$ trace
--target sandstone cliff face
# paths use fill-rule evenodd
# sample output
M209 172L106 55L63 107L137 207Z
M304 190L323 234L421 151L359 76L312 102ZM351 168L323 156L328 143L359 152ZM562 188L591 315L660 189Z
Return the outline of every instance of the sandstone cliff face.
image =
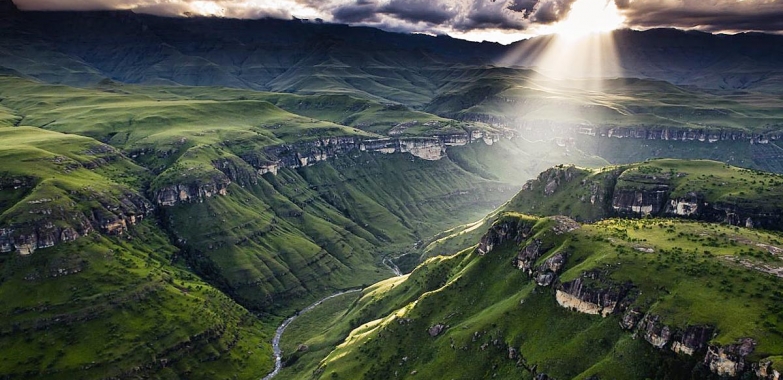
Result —
M754 364L754 371L756 375L759 379L768 380L780 380L781 376L780 372L772 368L772 363L769 361L765 361L765 362Z
M712 372L722 376L727 376L736 377L744 372L749 366L746 362L745 358L755 350L756 342L752 339L746 338L735 344L724 346L716 346L710 345L704 360L704 364L708 366Z
M619 214L625 214L656 215L661 214L664 209L667 200L668 194L667 188L654 189L642 191L634 190L619 190L615 192L612 201L612 209Z
M131 226L140 222L153 211L153 206L144 198L134 192L126 192L118 197L91 195L90 209L82 210L75 207L65 207L55 199L29 200L24 216L17 214L4 215L3 228L0 228L0 252L6 253L15 251L23 255L31 254L37 249L51 247L61 243L73 241L94 231L115 235L123 235ZM67 206L75 206L77 201L67 200Z
M477 251L481 255L485 255L489 253L496 247L506 242L512 241L518 244L528 238L533 230L531 225L522 220L509 219L511 220L501 220L495 223L481 239Z
M179 203L201 202L206 199L219 195L226 195L228 191L227 189L231 182L228 178L221 176L205 182L194 182L186 184L179 184L163 187L156 192L154 198L157 204L163 206L172 206Z
M589 207L588 217L601 219L612 216L639 217L643 216L680 217L722 223L750 228L783 229L783 210L775 210L751 198L733 197L725 197L715 201L709 200L704 194L692 191L682 195L673 195L683 181L687 181L687 173L644 173L626 168L622 168L590 175L586 172L572 166L559 166L541 173L539 177L526 183L522 190L531 194L543 196L543 199L530 196L521 199L531 199L533 203L540 202L552 209L553 197L564 191L576 191L579 196L577 201ZM575 189L572 182L580 180L579 187ZM559 211L567 214L569 209ZM536 208L526 212L536 212Z
M664 324L661 320L660 316L652 314L648 314L638 322L636 335L641 335L648 343L659 349L670 349L677 353L691 356L705 349L712 338L715 331L715 327L702 325L688 326L683 330ZM628 324L624 323L623 327L627 329L633 329L634 324Z
M226 195L231 182L242 186L256 184L259 176L269 173L276 176L280 170L286 168L294 169L311 166L326 160L355 151L374 152L384 154L407 153L424 160L439 160L445 157L447 148L453 146L462 146L473 143L480 142L490 145L499 140L500 136L482 131L471 131L470 133L442 135L433 137L365 139L354 137L329 137L288 145L280 145L267 148L262 151L246 153L240 157L221 158L212 162L213 166L224 175L205 179L168 185L156 190L153 196L157 205L172 206L180 203L199 202L216 195Z
M572 281L561 284L556 291L556 298L558 303L563 307L575 310L582 313L598 315L605 317L615 312L624 310L626 305L629 300L629 295L633 287L632 284L617 284L605 279L602 273L595 271L582 273L583 275Z
M582 171L574 166L558 166L542 172L536 179L527 182L522 189L524 191L528 191L540 188L545 196L550 196L560 189L562 185L575 179L580 173Z
M624 138L653 140L676 141L690 141L709 142L709 143L721 141L748 141L752 143L764 144L783 138L783 133L778 131L766 133L751 133L735 130L697 129L647 126L629 127L603 127L583 126L575 126L574 129L578 134L611 138Z

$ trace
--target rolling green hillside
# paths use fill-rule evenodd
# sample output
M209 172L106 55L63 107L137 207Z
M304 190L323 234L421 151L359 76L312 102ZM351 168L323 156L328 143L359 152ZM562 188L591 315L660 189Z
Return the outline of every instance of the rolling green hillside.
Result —
M775 369L783 349L779 304L780 235L711 224L656 219L642 220L610 220L581 226L564 218L542 219L511 213L503 214L477 245L454 256L432 258L409 275L388 280L367 289L322 336L335 340L334 331L346 333L346 319L353 329L329 355L314 362L305 350L297 362L313 364L317 378L415 378L420 377L477 378L494 377L537 378L719 378L718 374L735 376L756 371L752 363L770 363ZM297 367L299 376L309 377L313 367ZM312 343L304 338L288 344ZM322 349L312 355L323 355Z
M213 378L229 372L241 378L257 378L272 367L269 333L274 327L264 325L252 314L178 262L179 251L153 223L145 221L119 236L111 237L92 233L78 240L39 250L29 256L1 255L0 313L5 321L2 328L0 372L11 378L69 378L98 379L110 377Z
M664 159L635 164L592 170L566 166L554 168L542 173L538 178L527 183L523 189L507 206L508 210L545 215L568 215L578 220L591 221L613 216L671 216L705 220L744 226L780 230L783 226L779 216L783 207L780 201L783 190L783 178L779 175L739 168L712 161L690 161Z
M783 177L751 169L783 173L783 110L780 101L782 51L779 36L717 36L679 31L615 32L626 78L605 79L599 89L543 77L531 69L533 56L514 54L528 43L505 46L307 21L166 18L123 12L17 12L7 0L0 0L0 195L0 318L0 378L261 378L273 368L272 332L280 322L323 296L354 287L363 291L335 298L298 319L282 338L287 367L279 378L490 378L557 379L750 377L781 368L783 345L780 282L783 265L781 238ZM408 274L393 278L388 262L397 263ZM711 161L645 160L660 157L717 160ZM664 55L658 37L673 47Z
M634 164L589 169L568 165L559 165L543 172L525 184L520 192L498 209L481 219L443 232L426 241L416 252L422 260L432 256L453 254L472 245L497 218L501 212L516 212L541 216L565 215L580 222L593 222L612 217L644 218L651 217L680 218L779 231L783 228L780 218L783 206L779 201L783 187L783 176L735 167L713 161L661 159Z
M35 134L99 145L98 151L112 155L110 169L102 169L128 187L115 190L133 194L143 211L123 210L122 223L157 208L167 230L185 251L190 265L244 305L256 311L282 313L332 290L369 284L387 276L380 257L465 221L477 218L504 202L516 189L521 176L479 176L474 166L482 158L428 160L401 154L386 155L360 148L361 141L384 137L352 127L334 123L348 118L377 120L373 126L410 124L396 137L441 153L440 143L416 138L452 133L466 142L471 130L494 133L485 126L474 127L399 107L391 108L346 97L309 97L224 89L121 86L107 81L93 90L50 85L12 77L1 78L0 93L16 124L39 126L45 130L29 127L7 128L6 135L32 139L31 151L44 147ZM88 230L77 226L75 235L64 225L42 247L84 235ZM272 105L271 100L294 110L313 103L313 116L320 114L333 122L294 114ZM362 115L334 115L347 102L363 103ZM58 151L71 155L91 154L89 149L62 143ZM8 204L26 213L32 206L12 197ZM42 214L34 228L39 228L50 216ZM69 196L77 208L87 201ZM35 171L35 161L18 173ZM75 173L68 172L67 182L76 180ZM83 175L90 178L96 175L85 169Z

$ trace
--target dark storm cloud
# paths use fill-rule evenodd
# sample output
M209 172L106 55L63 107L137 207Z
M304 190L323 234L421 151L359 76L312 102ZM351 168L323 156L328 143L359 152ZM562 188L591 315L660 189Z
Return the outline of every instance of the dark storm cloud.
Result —
M552 24L566 18L576 0L14 0L21 9L56 10L132 9L141 12L165 15L202 14L215 14L219 16L242 18L276 17L289 19L293 17L320 18L329 21L359 25L371 25L389 30L436 33L465 33L487 31L535 31L538 26ZM671 27L718 32L756 31L783 32L783 0L604 0L614 2L626 18L628 26L638 28Z
M514 7L517 2L511 2L511 4L503 2L474 2L467 13L453 22L453 27L458 30L465 31L477 29L495 29L522 30L527 27L526 15L527 9L520 6ZM529 4L537 3L537 1L528 1Z
M572 5L576 0L550 0L548 1L540 1L537 7L535 8L531 18L535 22L545 24L549 24L557 22L566 17L570 10Z
M340 6L334 9L332 13L334 21L344 23L378 22L380 21L378 14L378 6L377 2L364 0L365 1L359 1L355 4L349 4Z
M614 0L617 6L627 18L630 26L643 28L666 27L673 27L685 29L695 29L714 32L761 31L770 32L778 32L783 31L783 0L747 0L743 1L713 0Z
M386 15L392 16L397 19L414 23L423 22L436 25L446 23L458 15L457 10L451 8L446 1L431 1L409 0L391 0L389 3L379 8L379 12Z
M529 14L535 7L539 1L537 0L516 0L510 1L507 5L507 9L512 11L521 13L525 15Z

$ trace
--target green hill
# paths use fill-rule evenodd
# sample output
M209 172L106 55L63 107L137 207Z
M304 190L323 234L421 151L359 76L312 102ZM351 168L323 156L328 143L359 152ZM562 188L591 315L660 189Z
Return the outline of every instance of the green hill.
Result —
M0 372L9 377L62 378L96 378L141 376L211 378L220 373L233 372L245 377L257 376L271 368L271 349L266 337L272 329L220 291L203 281L184 264L181 252L157 224L152 205L138 190L151 174L124 157L114 148L85 137L62 134L30 127L0 128L0 225L0 315L5 321L2 328Z
M613 219L582 226L565 218L536 218L507 212L484 234L480 244L451 257L431 258L409 275L388 280L365 290L361 298L348 306L331 328L345 332L347 319L352 330L329 355L307 368L298 368L300 376L309 377L312 369L318 378L414 378L418 377L481 378L718 378L725 376L755 375L760 363L776 368L783 348L780 332L778 268L781 264L780 235L720 225L658 219L634 220ZM308 361L306 352L299 361Z
M712 161L690 161L662 159L637 164L616 166L593 170L566 166L556 167L544 172L537 178L527 183L521 192L509 202L507 209L541 215L568 215L578 220L591 221L613 216L643 217L648 216L673 216L752 227L779 230L783 227L780 217L783 204L779 201L783 192L783 177L779 175L739 168Z

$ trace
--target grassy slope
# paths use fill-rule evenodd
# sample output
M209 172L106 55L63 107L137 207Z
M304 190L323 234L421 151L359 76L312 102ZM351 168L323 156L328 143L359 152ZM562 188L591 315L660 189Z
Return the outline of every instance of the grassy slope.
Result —
M300 170L283 170L276 176L266 175L255 185L229 187L229 195L194 204L181 205L169 210L174 231L197 256L207 258L202 269L228 281L228 286L243 304L266 310L285 307L285 314L292 308L305 306L313 298L336 289L367 285L390 275L380 264L382 254L405 249L417 241L451 226L455 220L470 220L502 203L511 189L502 183L492 182L471 175L447 160L435 161L411 160L403 156L386 156L375 154L358 154L354 157L344 157ZM454 194L458 188L466 194Z
M332 123L353 119L356 126L372 119L389 129L396 124L417 120L417 124L403 133L443 133L434 125L431 131L420 128L422 122L435 121L448 127L449 121L401 107L389 107L344 96L310 97L213 88L136 87L104 82L96 90L47 85L5 76L0 81L3 105L22 117L25 124L93 137L120 149L152 173L132 183L134 188L155 190L175 184L201 183L226 176L215 168L214 161L231 161L246 178L235 178L227 197L167 209L166 220L194 257L198 267L250 307L281 306L302 295L323 293L335 288L350 287L374 282L387 275L370 252L391 244L407 246L454 223L446 215L465 220L476 218L505 201L507 186L466 172L449 161L429 162L394 156L359 154L309 168L251 180L253 169L239 158L271 146L329 136L376 136L355 128ZM299 109L314 107L319 119L291 114L271 104L267 100ZM356 114L341 115L334 114L349 103L363 104Z
M339 95L320 94L310 95L253 91L213 87L164 87L132 86L112 83L111 88L119 89L137 94L143 94L160 100L193 99L222 101L243 100L252 100L267 101L291 113L361 129L372 133L387 134L395 126L401 123L417 122L419 124L434 122L444 126L455 123L454 121L423 112L411 110L403 105L385 103L357 97L351 94ZM403 133L409 135L423 134L428 135L439 131L435 128L427 128L426 130L408 129Z
M762 93L709 91L675 86L666 82L640 79L619 79L604 81L599 86L584 84L593 91L579 90L579 84L568 83L535 76L528 71L497 68L473 74L482 80L462 81L455 79L450 81L425 109L429 112L458 119L472 119L478 116L493 117L533 126L567 125L582 124L605 127L622 126L645 126L687 128L715 128L759 132L781 129L780 120L783 114L776 96Z
M7 322L2 329L0 373L13 377L59 378L67 377L98 378L135 375L174 378L178 376L212 378L218 374L232 372L243 378L256 378L271 368L271 349L267 339L271 327L263 326L258 319L225 295L200 279L175 258L181 255L154 221L146 221L117 237L107 237L94 232L73 242L38 250L30 256L8 253L0 255L0 314ZM79 229L85 219L111 219L125 209L129 200L142 198L136 191L150 176L148 172L120 155L113 149L90 138L27 127L0 128L0 150L0 221L4 228L29 229L49 224Z
M516 211L541 215L567 215L580 220L595 220L611 215L611 193L620 190L644 190L651 182L651 177L659 178L654 183L668 184L671 199L686 197L690 193L697 193L703 196L705 201L712 204L731 204L759 210L763 212L778 212L783 206L780 200L783 195L783 176L740 168L712 161L699 160L695 161L663 159L643 163L604 168L597 170L570 168L555 169L542 173L538 179L530 183L529 188L521 192L510 201L507 209ZM555 192L549 195L545 193L546 185L556 177L561 178ZM558 177L558 173L567 173L572 176L570 180L563 179L563 174ZM593 195L597 195L595 202L591 202Z
M30 127L0 128L0 138L3 142L0 152L0 222L3 226L29 231L36 226L51 224L60 228L74 228L79 232L85 220L112 221L123 214L144 213L138 207L144 200L136 189L150 177L147 171L121 156L116 150L89 138L52 132ZM101 225L93 225L92 229L98 229Z
M619 316L604 318L576 313L557 306L552 289L537 287L524 274L509 265L518 248L507 244L483 257L470 250L448 258L434 258L418 268L410 277L395 279L393 289L387 282L370 289L386 288L384 292L374 294L374 302L397 311L374 314L379 318L354 329L343 343L321 363L320 377L355 378L407 377L414 371L423 377L476 378L491 376L530 378L531 374L507 358L507 346L519 349L527 365L557 378L586 378L594 374L608 378L654 378L691 376L696 360L654 350L641 339L634 340L618 327ZM610 220L558 236L550 230L554 222L516 215L508 215L504 218L521 219L535 225L536 236L555 252L561 247L572 253L561 280L567 281L592 268L603 268L613 281L631 280L642 292L634 305L660 315L673 327L707 322L719 328L713 343L726 344L742 337L753 337L760 342L752 360L779 355L783 349L783 338L778 334L782 322L777 304L779 279L736 264L738 260L781 267L782 260L754 246L760 242L780 245L781 236L771 234L699 223L659 220L634 221ZM399 296L400 289L432 290L411 301ZM448 324L449 328L437 338L429 337L426 329L438 323ZM349 308L343 319L355 314L367 305L360 302ZM654 253L643 253L634 248L641 246L654 249Z
M164 378L211 378L227 373L234 373L240 378L257 378L271 368L271 348L268 342L270 328L263 326L253 315L182 266L171 262L178 251L153 223L144 222L122 238L109 238L94 234L74 242L39 250L31 256L3 255L0 294L0 313L6 321L2 333L0 372L13 377L60 378L68 377L101 378L120 376L152 376Z

